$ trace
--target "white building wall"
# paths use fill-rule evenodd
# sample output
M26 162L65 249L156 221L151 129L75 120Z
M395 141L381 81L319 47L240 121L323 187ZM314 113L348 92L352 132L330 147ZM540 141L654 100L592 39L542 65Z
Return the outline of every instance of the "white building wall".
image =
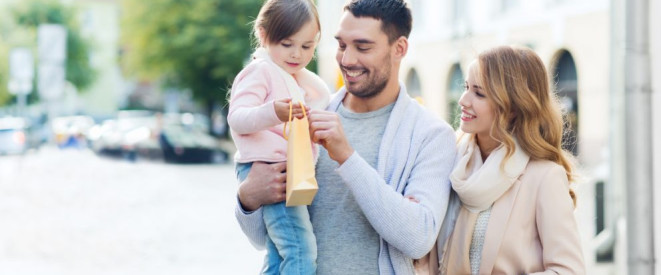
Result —
M651 64L652 72L651 76L652 82L652 99L653 147L653 167L654 205L654 224L655 232L661 232L661 108L661 36L658 31L661 30L661 18L657 15L661 14L661 5L660 1L650 0L650 38ZM656 234L654 239L655 245L655 261L656 265L655 269L656 275L661 275L661 234Z
M97 77L95 83L80 95L79 111L89 114L98 115L112 114L117 111L122 101L126 96L125 83L120 70L118 60L120 27L119 16L119 3L114 0L77 0L76 3L79 7L79 18L82 35L92 41L91 60L92 67L97 71Z

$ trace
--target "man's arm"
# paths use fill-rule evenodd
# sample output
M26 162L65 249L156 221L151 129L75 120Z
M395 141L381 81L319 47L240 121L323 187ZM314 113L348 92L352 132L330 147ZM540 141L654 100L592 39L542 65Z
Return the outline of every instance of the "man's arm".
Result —
M385 241L411 258L420 258L429 252L436 240L447 206L450 188L448 177L453 166L455 150L453 139L454 134L448 140L448 136L440 135L422 145L417 155L408 156L416 159L412 169L408 175L408 179L400 179L400 184L407 183L403 195L415 197L420 203L412 202L385 183L384 179L366 162L357 154L353 155L336 170L357 199L357 202L374 228ZM402 176L407 177L406 172Z
M286 162L270 164L259 162L254 162L247 177L239 186L237 197L237 205L235 209L235 215L242 230L256 248L261 249L265 247L267 232L263 221L261 205L265 205L280 202L285 200Z
M428 128L423 137L414 137L414 141L409 140L395 141L392 148L408 151L403 154L408 156L408 160L398 159L393 161L402 162L401 169L412 167L409 171L399 171L393 175L407 177L398 181L406 186L404 194L400 194L385 182L381 175L355 152L351 148L344 135L339 118L333 118L327 113L321 115L311 111L311 129L314 141L323 145L329 152L329 156L341 165L336 170L352 193L367 218L375 229L384 240L411 258L420 258L429 252L436 240L447 206L450 188L449 175L453 167L456 151L454 134L450 127L437 122L423 123ZM414 202L403 196L411 196L420 202ZM414 151L408 152L411 141ZM352 153L347 157L347 151Z

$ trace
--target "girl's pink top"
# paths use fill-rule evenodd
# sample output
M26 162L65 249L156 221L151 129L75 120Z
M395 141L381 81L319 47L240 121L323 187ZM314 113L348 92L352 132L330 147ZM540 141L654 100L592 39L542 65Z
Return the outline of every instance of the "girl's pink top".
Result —
M234 158L236 162L242 163L258 161L275 162L286 161L287 147L287 142L283 136L283 129L284 123L278 119L274 107L274 100L291 98L283 75L277 70L283 70L270 59L266 50L260 48L254 53L252 61L237 75L232 86L229 108L228 121L231 130L231 134L237 148L237 152ZM328 103L330 95L328 88L320 77L305 68L292 75L303 92L306 105L314 109L325 109ZM313 150L316 160L317 150Z

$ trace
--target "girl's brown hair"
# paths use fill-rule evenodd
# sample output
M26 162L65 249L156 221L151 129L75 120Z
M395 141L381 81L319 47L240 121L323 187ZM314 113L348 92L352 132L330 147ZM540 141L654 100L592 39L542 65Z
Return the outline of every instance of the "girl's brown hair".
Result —
M271 44L276 43L296 33L302 28L304 24L312 20L316 23L319 30L321 31L318 13L315 4L310 0L267 0L263 5L254 23L254 29L255 35L258 41L263 44L267 43ZM265 41L260 41L260 28L263 33Z
M532 159L542 159L552 161L564 167L569 182L573 181L573 167L569 153L562 149L562 140L564 123L559 103L551 88L550 78L542 61L535 52L527 48L501 46L482 52L478 58L478 73L484 85L496 114L491 130L491 135L498 138L507 148L507 158L514 154L514 137L518 141L519 145ZM570 196L576 205L576 199L574 191L570 188Z

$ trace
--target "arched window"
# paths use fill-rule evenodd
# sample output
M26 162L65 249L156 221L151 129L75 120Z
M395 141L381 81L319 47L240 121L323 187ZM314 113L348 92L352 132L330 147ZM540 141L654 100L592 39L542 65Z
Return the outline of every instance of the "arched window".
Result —
M421 89L421 83L417 73L415 69L411 69L408 74L406 78L406 86L408 94L422 104L423 102L422 94Z
M451 66L447 87L447 99L448 105L447 110L447 120L455 130L459 127L460 106L459 108L458 102L464 90L464 83L465 81L463 73L459 64L457 63Z
M567 51L562 51L558 56L557 60L553 69L553 74L556 92L562 106L567 123L563 137L563 148L571 152L576 156L578 152L578 129L579 115L577 89L577 72L574 60L571 54Z

